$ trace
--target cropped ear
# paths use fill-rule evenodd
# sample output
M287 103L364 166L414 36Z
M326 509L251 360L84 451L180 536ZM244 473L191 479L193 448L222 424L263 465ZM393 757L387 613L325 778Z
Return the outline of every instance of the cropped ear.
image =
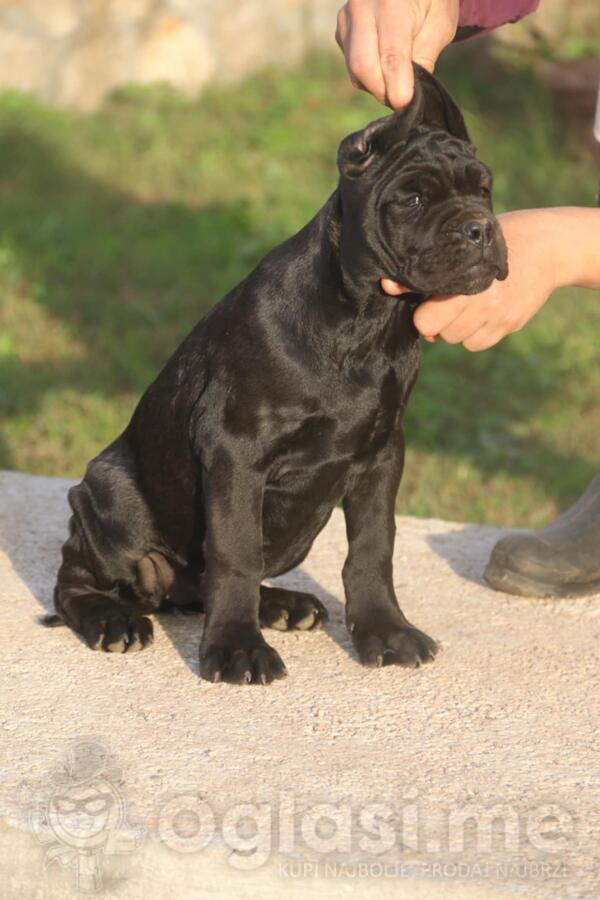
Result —
M459 109L448 93L434 77L419 65L413 63L415 75L415 89L413 98L406 108L393 114L374 121L363 129L351 134L341 142L338 153L338 165L340 172L345 178L358 178L377 158L382 156L391 146L403 143L414 128L424 125L445 130L451 135L462 140L470 141L464 121Z
M337 159L339 171L344 177L355 178L361 175L374 161L385 153L391 146L405 141L411 129L417 125L421 110L421 98L415 94L409 106L401 112L381 118L371 123L363 129L347 136L340 144Z
M458 107L450 95L437 79L421 66L413 63L415 78L415 94L420 93L423 99L421 124L442 129L458 139L470 142L469 135L462 115Z

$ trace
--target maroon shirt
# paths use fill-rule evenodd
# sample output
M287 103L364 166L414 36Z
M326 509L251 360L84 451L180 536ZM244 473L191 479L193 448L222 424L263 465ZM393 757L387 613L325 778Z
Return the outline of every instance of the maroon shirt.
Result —
M539 6L539 0L460 0L459 27L475 28L483 30L489 30L510 22L515 22L532 12Z

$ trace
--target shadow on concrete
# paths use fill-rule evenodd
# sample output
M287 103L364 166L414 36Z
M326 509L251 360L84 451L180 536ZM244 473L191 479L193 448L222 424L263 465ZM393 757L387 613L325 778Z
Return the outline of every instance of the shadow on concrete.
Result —
M454 531L447 531L425 535L425 539L427 544L438 556L446 561L453 572L462 578L492 590L484 579L483 574L492 549L495 544L507 531L496 527L470 524L466 524Z
M266 583L273 583L280 587L298 590L313 594L325 604L329 613L329 619L323 630L333 642L339 645L349 657L358 659L345 624L344 604L336 597L327 591L310 575L299 567L272 581L267 579ZM169 612L161 612L156 617L165 633L189 669L198 675L198 651L204 625L204 616L201 612L185 613L180 610ZM310 641L313 633L309 632L298 632L303 640ZM263 634L268 643L270 633L276 633L269 629L263 629Z

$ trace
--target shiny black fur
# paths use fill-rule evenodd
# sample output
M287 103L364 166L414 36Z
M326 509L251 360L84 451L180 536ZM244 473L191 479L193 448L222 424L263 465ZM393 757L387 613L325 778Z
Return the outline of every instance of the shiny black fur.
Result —
M415 666L434 658L437 644L408 622L398 605L393 586L394 504L403 466L402 416L418 370L419 350L410 301L385 296L378 285L382 276L395 278L419 294L478 291L506 273L506 251L491 205L489 172L476 159L458 109L433 78L418 68L415 98L407 111L382 119L343 141L339 154L340 182L337 190L309 225L278 247L199 322L143 396L125 432L89 464L84 480L68 493L73 513L55 594L56 613L94 649L121 651L141 648L152 640L150 613L170 605L206 611L200 655L200 674L208 680L266 683L285 674L283 661L261 634L261 626L311 629L328 618L323 605L312 595L264 586L260 582L300 564L337 503L343 503L350 549L343 569L347 621L361 663Z

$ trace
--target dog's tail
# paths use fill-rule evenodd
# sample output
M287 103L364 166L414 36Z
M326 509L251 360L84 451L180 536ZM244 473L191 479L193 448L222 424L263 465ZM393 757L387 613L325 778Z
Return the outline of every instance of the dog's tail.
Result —
M54 627L65 626L66 624L63 618L59 614L55 613L47 613L49 614L42 615L38 617L38 623L46 627Z

